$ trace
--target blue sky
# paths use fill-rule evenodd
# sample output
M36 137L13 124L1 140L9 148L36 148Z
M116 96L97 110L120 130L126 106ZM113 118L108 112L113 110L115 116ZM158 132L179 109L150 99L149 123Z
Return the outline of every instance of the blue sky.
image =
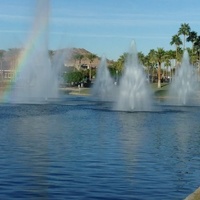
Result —
M169 44L173 35L177 33L180 27L181 23L189 23L191 30L195 31L200 35L200 0L141 0L50 0L51 18L50 16L49 49L56 49L70 47L84 48L100 56L105 55L107 58L117 60L123 53L128 51L131 41L134 39L137 45L137 50L147 54L150 49L164 48L166 50L175 48ZM31 23L33 19L36 0L0 0L0 49L6 49L10 48L21 47L25 41L28 34L31 28Z

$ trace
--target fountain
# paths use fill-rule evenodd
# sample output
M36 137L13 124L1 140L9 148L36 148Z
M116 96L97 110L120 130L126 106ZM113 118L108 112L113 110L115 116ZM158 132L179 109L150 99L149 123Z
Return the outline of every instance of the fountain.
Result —
M177 72L171 84L169 95L173 97L171 101L176 104L181 105L193 104L195 99L197 88L197 75L196 75L194 67L190 64L188 51L186 50L184 50L181 66L177 69Z
M114 82L107 67L107 61L105 56L102 56L100 63L97 70L97 76L95 80L94 84L92 88L92 95L97 98L104 101L110 101L114 99L115 90L116 88L114 84Z
M136 45L134 41L132 41L130 49L125 65L124 72L120 81L118 96L116 99L115 109L119 110L132 111L146 111L151 109L152 99L151 95L150 88L148 88L147 83L146 76L143 70L141 65L139 64L137 52L136 47Z
M37 3L35 18L33 22L33 26L30 32L29 38L25 45L18 61L16 69L14 82L14 86L11 92L11 101L23 102L29 102L48 99L49 98L54 98L58 97L58 87L59 83L58 78L58 74L63 62L54 62L58 60L58 56L64 60L63 53L54 56L53 60L50 59L48 48L48 37L49 29L48 31L49 19L49 7L50 3L49 0L38 0Z

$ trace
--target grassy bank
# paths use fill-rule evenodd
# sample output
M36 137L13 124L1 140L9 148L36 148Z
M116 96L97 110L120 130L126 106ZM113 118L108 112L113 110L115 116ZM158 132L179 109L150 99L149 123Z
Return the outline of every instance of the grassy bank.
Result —
M60 91L66 94L75 95L90 95L90 92L91 88L84 88L72 87L69 87L65 88L60 88ZM157 83L154 83L150 84L150 85L156 98L162 98L166 97L168 92L169 86L169 85L170 84L166 83L161 84L161 88L157 88Z
M168 92L169 90L170 84L166 83L162 83L161 86L161 88L159 88L157 87L157 83L154 83L150 84L155 97L158 98L164 98L168 96Z
M71 87L67 87L65 88L60 88L60 91L65 94L74 95L86 95L84 96L90 95L90 88L85 88Z

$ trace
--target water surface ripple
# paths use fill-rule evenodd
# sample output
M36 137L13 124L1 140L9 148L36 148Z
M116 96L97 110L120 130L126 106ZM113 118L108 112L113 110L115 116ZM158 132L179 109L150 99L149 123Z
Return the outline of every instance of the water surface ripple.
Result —
M89 102L77 97L76 101L45 104L0 104L0 111L0 153L0 199L95 199L126 200L130 199L139 200L156 200L183 199L196 188L199 187L200 164L200 127L199 123L200 113L200 107L175 107L167 106L155 112L115 112L110 109L108 103Z

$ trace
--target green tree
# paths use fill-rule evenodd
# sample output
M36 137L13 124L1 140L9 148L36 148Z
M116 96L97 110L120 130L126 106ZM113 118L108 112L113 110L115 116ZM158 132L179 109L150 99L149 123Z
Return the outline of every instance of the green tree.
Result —
M165 60L165 64L164 64L166 68L166 74L165 74L167 78L168 76L169 66L170 68L171 64L169 57Z
M150 66L152 73L152 81L153 79L155 74L155 70L157 65L156 55L156 51L153 49L151 49L148 54L147 56L150 64Z
M193 55L194 51L194 43L196 42L197 38L197 32L193 31L192 30L189 34L189 36L185 39L189 42L192 42L192 54L191 59L192 57L192 64L194 61L195 55Z
M176 60L176 52L173 50L168 50L170 51L166 51L166 56L167 54L165 61L166 62L168 63L165 63L165 65L167 68L170 67L170 77L172 75L171 71L172 73L172 68L176 67L174 65L172 66L171 60ZM169 70L167 70L168 71L169 73Z
M185 50L185 48L186 36L188 36L190 32L190 28L189 24L185 23L181 24L181 27L179 28L178 35L183 35L183 50Z
M193 48L195 40L196 42L197 36L197 32L193 31L189 32L189 34L187 38L185 39L189 42L192 42L192 50Z
M169 59L176 59L176 52L173 50L168 50L170 51L166 51L167 56L168 54Z
M138 52L138 59L141 64L144 65L145 61L145 56L142 52Z
M162 48L158 48L156 52L155 53L155 59L158 65L158 88L161 88L161 63L165 61L166 54L165 53L164 49Z
M197 59L198 65L199 67L200 59L200 36L197 36L196 41L194 43L194 50L197 55Z
M150 72L150 69L151 71L153 64L152 66L148 55L146 56L144 56L143 61L143 65L146 67L147 71L148 79L151 73Z
M118 63L118 67L117 70L121 72L122 72L123 69L128 56L128 53L126 52L124 53L122 53L124 54L120 56L117 62Z
M171 45L175 45L176 51L176 64L177 66L178 54L178 50L179 46L183 43L182 42L179 36L179 35L174 35L174 37L173 35L170 43Z
M125 61L127 57L127 53L125 53L119 57L117 61L112 64L113 65L109 67L113 69L110 70L112 76L115 77L116 80L119 80L120 75L121 76Z
M82 81L84 77L83 73L80 71L71 71L69 72L64 74L64 78L63 76L65 82L70 83L78 83Z

